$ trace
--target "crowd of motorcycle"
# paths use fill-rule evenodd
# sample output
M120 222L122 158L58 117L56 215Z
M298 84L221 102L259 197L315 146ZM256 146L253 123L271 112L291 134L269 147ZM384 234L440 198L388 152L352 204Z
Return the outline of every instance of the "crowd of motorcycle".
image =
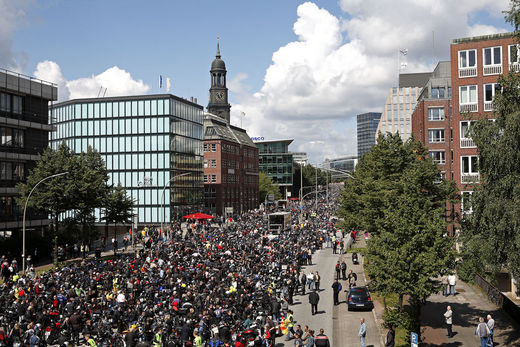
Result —
M215 220L206 223L194 222L186 231L176 227L167 240L157 228L149 228L146 245L137 251L118 255L111 259L86 259L74 262L56 271L48 271L33 278L19 274L8 277L0 286L0 346L68 346L84 344L91 346L232 346L271 345L281 330L279 326L299 285L298 276L314 252L322 246L326 236L336 231L330 219L334 213L333 204L325 204L325 196L318 196L318 205L310 200L305 202L301 212L297 203L286 208L292 212L292 228L281 232L276 238L268 237L267 220L263 211L255 211L244 214L233 221ZM302 213L310 216L300 225ZM334 202L334 193L328 198Z

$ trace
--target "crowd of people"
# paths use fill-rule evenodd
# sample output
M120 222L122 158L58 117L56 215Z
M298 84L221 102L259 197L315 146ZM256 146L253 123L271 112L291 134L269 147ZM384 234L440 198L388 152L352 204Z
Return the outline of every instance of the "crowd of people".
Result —
M276 336L282 333L284 323L292 313L289 308L295 291L302 290L311 280L313 289L319 288L319 273L308 278L301 268L311 262L312 254L323 245L325 237L336 231L330 218L334 212L326 203L320 203L316 212L301 225L298 219L300 212L294 213L292 227L280 233L276 238L268 237L267 222L262 211L248 212L230 223L220 219L205 223L194 223L194 227L183 230L177 226L167 237L157 228L149 228L144 246L134 253L122 253L107 260L87 258L79 262L72 262L57 271L50 271L37 275L32 271L22 276L15 267L6 272L0 290L0 346L86 345L91 346L195 346L223 346L272 345ZM305 337L307 346L325 346L323 334L308 331L294 336ZM293 325L289 327L293 332L299 329ZM314 203L304 205L310 209Z

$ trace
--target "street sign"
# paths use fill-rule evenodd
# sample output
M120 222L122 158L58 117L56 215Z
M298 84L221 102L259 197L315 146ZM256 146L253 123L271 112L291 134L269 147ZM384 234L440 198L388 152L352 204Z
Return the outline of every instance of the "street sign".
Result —
M225 213L228 214L233 214L233 207L225 207Z
M411 347L418 347L418 334L413 332L411 334Z
M267 200L272 201L274 200L274 194L268 194L268 196Z

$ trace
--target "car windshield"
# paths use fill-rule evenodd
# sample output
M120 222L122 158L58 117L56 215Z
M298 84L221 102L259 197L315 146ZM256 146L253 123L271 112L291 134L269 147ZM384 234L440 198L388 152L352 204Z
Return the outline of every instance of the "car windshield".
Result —
M368 293L366 289L362 288L354 288L356 289L351 289L350 294L350 295L357 296L368 296Z

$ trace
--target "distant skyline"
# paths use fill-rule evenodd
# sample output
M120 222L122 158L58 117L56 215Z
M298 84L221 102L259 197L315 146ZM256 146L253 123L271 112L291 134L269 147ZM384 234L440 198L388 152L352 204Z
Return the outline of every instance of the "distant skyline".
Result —
M222 59L226 62L233 124L240 125L241 112L245 113L242 123L251 136L261 136L266 139L295 138L290 150L307 152L311 163L356 153L356 114L370 112L381 112L388 89L397 83L397 51L407 47L407 66L403 73L431 71L438 60L449 60L450 39L510 31L502 12L510 6L508 0L432 0L414 1L348 0L298 1L258 0L254 1L232 0L218 2L209 0L173 1L129 1L0 0L0 67L18 71L57 83L61 100L83 97L96 97L101 87L107 88L107 95L166 93L166 77L172 78L171 93L184 98L196 97L201 105L206 106L209 86L209 67L215 55L217 39L219 35ZM163 89L159 89L159 75L163 75Z

